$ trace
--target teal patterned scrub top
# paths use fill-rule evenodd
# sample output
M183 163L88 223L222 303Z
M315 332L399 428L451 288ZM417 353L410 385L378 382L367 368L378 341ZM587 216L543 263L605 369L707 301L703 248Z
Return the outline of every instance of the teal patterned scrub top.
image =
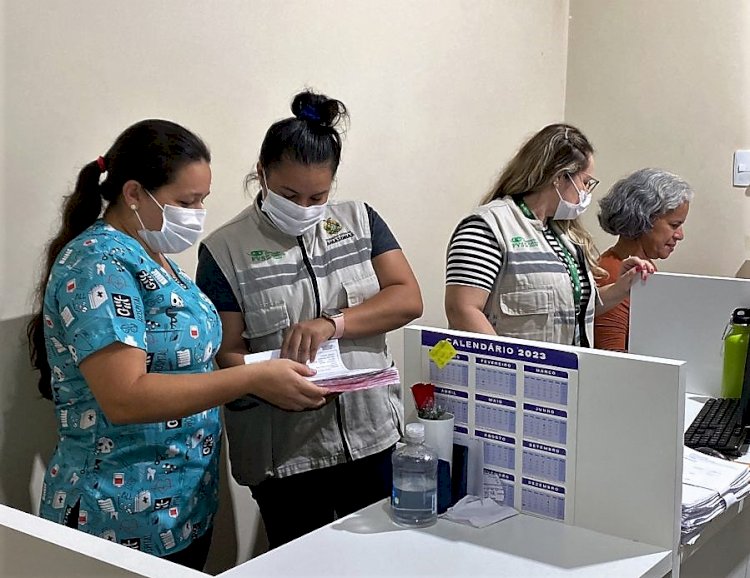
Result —
M146 351L147 372L181 374L209 372L221 339L221 324L213 304L173 262L179 281L154 261L136 240L99 220L66 246L52 268L43 304L46 346L51 372L59 441L45 474L40 511L41 517L159 556L179 552L210 528L217 506L221 427L218 407L183 418L157 423L116 425L108 421L80 372L79 365L89 355L117 341ZM79 503L77 520L69 519Z

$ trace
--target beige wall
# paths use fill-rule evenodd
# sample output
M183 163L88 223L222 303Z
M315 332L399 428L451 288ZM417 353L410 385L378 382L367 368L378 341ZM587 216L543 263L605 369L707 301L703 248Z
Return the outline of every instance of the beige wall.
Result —
M9 144L6 138L5 120L7 115L5 94L6 90L6 49L4 40L7 36L6 32L5 1L1 0L0 5L0 40L0 61L0 145L2 152L0 156L0 194L0 224L2 228L0 232L0 297L0 319L4 318L5 312L9 310L5 302L4 296L8 294L7 285L7 278L5 265L6 241L5 225L4 220L6 200L5 185L5 159Z
M62 195L72 186L79 168L105 151L120 130L143 117L168 117L204 136L213 150L213 194L208 204L210 230L236 213L249 201L240 188L244 175L254 164L263 134L271 122L289 115L288 105L295 92L308 85L343 100L351 110L351 125L346 139L336 196L367 200L383 215L404 247L422 285L426 307L423 323L442 325L444 247L455 224L482 196L502 163L528 133L563 116L568 2L513 0L375 2L234 0L212 3L199 0L131 1L123 3L4 0L6 33L2 35L5 52L5 164L0 225L8 244L2 276L1 324L13 345L0 352L0 363L17 366L15 373L3 375L3 395L24 397L15 407L43 416L47 406L34 400L32 379L24 365L20 333L30 306L29 293L36 279L41 250L54 225ZM236 554L241 561L256 547L257 514L246 492L233 486L234 501L224 500L222 520L239 525ZM2 478L0 495L25 509L35 502L38 489L24 476ZM23 463L33 463L34 446L46 456L49 431L27 431ZM5 416L0 436L6 447L19 435ZM195 251L178 257L185 269L194 271ZM399 332L391 339L398 360L402 356ZM235 554L225 532L222 547ZM215 559L214 569L228 562Z
M243 175L253 166L263 134L271 122L289 114L288 105L294 93L308 84L343 100L351 109L352 118L338 181L338 197L367 199L383 214L403 244L424 285L428 303L426 321L441 322L441 260L451 227L486 189L498 167L526 133L563 115L567 3L517 0L472 2L319 2L223 1L220 6L195 0L152 3L141 0L116 5L86 0L70 6L50 1L35 3L7 0L7 130L13 146L8 148L5 187L14 201L2 215L9 238L25 240L12 250L19 281L8 288L9 311L24 311L41 248L55 220L61 195L72 185L78 167L102 153L121 129L136 119L162 115L179 121L203 135L214 151L214 194L208 203L210 229L236 213L247 201L241 190ZM191 271L195 264L194 252L179 259Z
M580 126L597 148L597 176L603 181L595 195L602 195L616 179L643 166L658 166L680 174L697 190L685 229L686 238L669 260L657 264L662 270L713 275L733 276L746 258L750 257L750 203L744 190L731 187L732 155L735 149L750 148L750 4L745 0L704 1L700 0L571 0L566 109L566 120ZM602 250L609 246L614 239L599 230L594 209L585 216Z

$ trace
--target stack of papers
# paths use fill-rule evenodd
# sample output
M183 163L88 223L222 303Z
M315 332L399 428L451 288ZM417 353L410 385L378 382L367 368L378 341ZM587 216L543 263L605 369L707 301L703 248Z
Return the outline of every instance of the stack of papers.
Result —
M681 540L683 544L692 544L697 540L705 524L722 513L738 500L744 498L750 491L750 469L747 465L733 462L710 456L686 447L685 446L683 464L682 504L681 525Z
M335 393L340 393L399 384L400 380L398 370L394 367L379 369L374 368L350 370L344 364L341 358L338 340L330 340L323 343L317 352L315 361L309 362L308 366L316 370L316 375L308 379L313 382ZM248 354L244 358L246 364L280 358L280 349L252 354Z

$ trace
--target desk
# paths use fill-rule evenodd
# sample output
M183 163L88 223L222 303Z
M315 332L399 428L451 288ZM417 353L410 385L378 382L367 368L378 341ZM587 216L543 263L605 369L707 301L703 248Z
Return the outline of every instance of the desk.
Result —
M750 547L748 543L750 536L750 515L744 507L744 498L733 505L718 517L707 524L695 544L680 546L681 577L728 576L745 578L750 568ZM685 406L685 430L691 424L708 398L700 395L687 394ZM745 454L736 459L744 463L750 463L750 451L746 450Z
M398 527L390 521L387 502L380 502L222 574L221 578L308 576L509 576L579 576L583 577L620 576L665 576L671 570L671 551L531 516L519 515L481 530L441 520L431 528L409 530ZM732 576L745 577L746 555L750 517L739 502L708 525L694 546L680 547L681 577ZM685 424L690 424L704 403L705 397L687 395L685 407Z
M263 577L400 576L529 576L599 578L604 577L662 577L670 571L672 552L659 548L528 515L519 515L481 530L441 519L433 527L418 529L403 529L390 520L388 501L382 501L219 575L222 578Z
M128 577L159 578L166 576L178 576L182 578L207 578L208 575L120 545L87 533L78 531L16 509L0 504L0 577L68 578L124 578Z

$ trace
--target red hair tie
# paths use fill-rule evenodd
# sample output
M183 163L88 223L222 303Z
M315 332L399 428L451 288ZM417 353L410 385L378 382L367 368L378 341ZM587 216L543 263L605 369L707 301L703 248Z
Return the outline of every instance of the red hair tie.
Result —
M105 159L101 156L99 156L96 161L98 166L100 170L100 172L104 173L107 170L106 167Z

